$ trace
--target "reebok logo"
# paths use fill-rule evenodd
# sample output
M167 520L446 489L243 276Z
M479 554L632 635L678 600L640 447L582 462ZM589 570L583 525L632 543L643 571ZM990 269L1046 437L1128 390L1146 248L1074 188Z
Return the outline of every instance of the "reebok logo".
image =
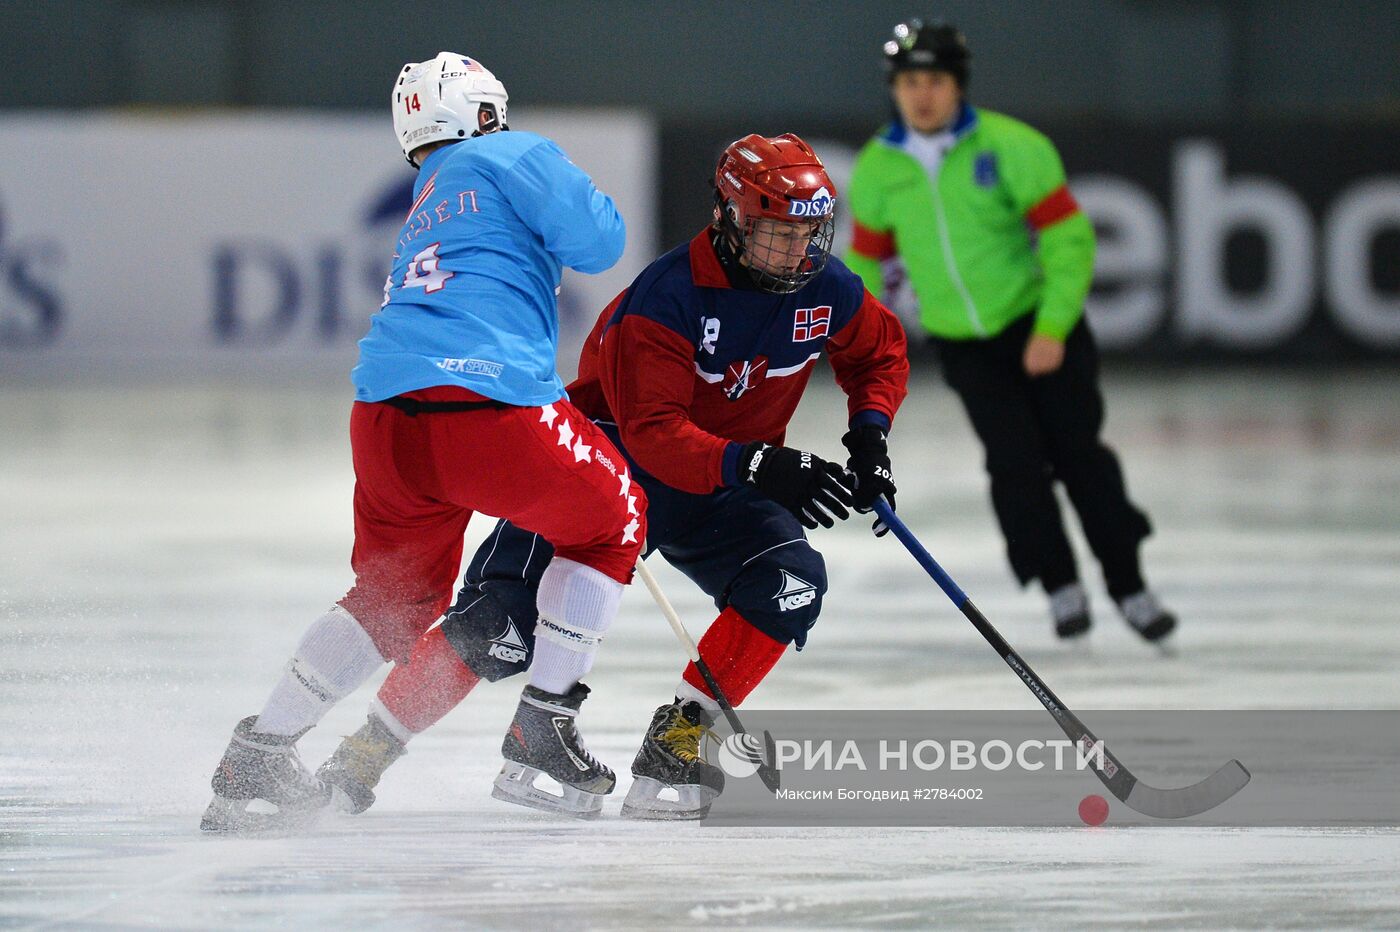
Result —
M811 584L782 569L782 585L775 597L780 610L784 612L804 607L815 601L817 595L816 588Z
M507 663L522 663L528 658L528 651L513 622L508 621L506 631L493 640L487 654Z

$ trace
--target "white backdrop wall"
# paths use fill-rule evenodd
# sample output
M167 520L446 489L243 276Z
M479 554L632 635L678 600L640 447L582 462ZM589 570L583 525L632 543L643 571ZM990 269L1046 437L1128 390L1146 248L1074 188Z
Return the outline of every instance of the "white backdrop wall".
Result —
M345 378L355 359L355 345L380 303L393 240L405 213L415 173L402 159L387 119L307 112L266 115L37 115L0 119L0 379L200 378L222 376ZM552 138L616 200L628 226L627 252L615 268L594 277L566 270L561 295L561 372L572 373L578 344L602 308L657 254L655 187L658 135L650 118L626 111L532 111L512 123Z

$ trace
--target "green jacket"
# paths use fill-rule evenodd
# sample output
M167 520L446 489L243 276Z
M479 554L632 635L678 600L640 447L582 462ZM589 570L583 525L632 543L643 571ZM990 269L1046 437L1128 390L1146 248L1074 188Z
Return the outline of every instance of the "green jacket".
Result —
M1050 139L1017 119L964 104L953 129L955 141L945 155L935 179L903 146L909 131L897 120L862 148L855 165L847 198L855 223L855 237L846 262L878 297L881 287L881 261L899 255L919 303L922 324L934 336L950 339L990 338L1030 311L1036 312L1034 332L1063 340L1078 321L1091 283L1095 241L1092 226L1069 193L1062 163Z

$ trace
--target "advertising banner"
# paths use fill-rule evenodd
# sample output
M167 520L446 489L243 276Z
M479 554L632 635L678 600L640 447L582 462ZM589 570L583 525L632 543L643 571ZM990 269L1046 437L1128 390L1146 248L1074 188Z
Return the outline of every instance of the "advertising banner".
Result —
M1094 286L1087 315L1103 348L1118 354L1163 359L1336 361L1400 357L1400 133L1382 125L1249 124L1196 128L1152 128L1107 123L1038 127L1057 144L1068 171L1071 191L1094 222L1098 236ZM754 128L736 125L668 125L663 134L663 160L673 181L663 188L663 238L678 243L707 220L710 204L706 180L723 145ZM879 116L863 127L768 126L755 128L767 134L794 130L813 143L844 193L857 151L875 131ZM849 220L838 197L838 252L849 246ZM913 322L917 310L905 305L901 316Z
M379 307L395 237L411 204L415 171L402 159L386 115L351 116L309 112L203 116L125 114L10 116L0 120L0 377L143 375L184 377L242 373L347 376L370 315ZM655 256L656 133L648 117L621 111L530 111L512 123L553 139L616 200L629 228L626 255L613 269L594 277L566 270L561 291L561 370L571 374L582 337L603 307Z

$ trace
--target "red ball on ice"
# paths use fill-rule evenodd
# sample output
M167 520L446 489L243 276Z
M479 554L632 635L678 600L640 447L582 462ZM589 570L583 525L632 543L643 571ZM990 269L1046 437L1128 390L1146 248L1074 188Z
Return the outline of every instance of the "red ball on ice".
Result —
M1078 814L1084 823L1091 826L1101 825L1107 818L1109 810L1108 802L1099 794L1090 794L1082 799L1078 807Z

